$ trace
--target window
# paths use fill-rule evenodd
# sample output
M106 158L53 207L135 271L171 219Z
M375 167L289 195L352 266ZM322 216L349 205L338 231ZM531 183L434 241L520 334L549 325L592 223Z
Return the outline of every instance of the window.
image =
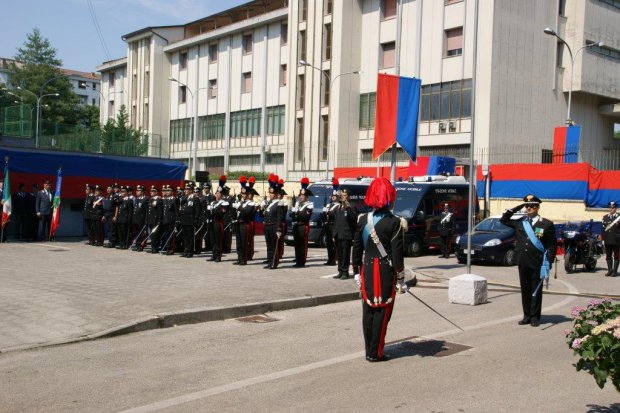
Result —
M208 57L209 63L213 63L217 62L218 58L218 45L217 43L213 43L208 45Z
M600 2L611 6L616 8L620 9L620 0L597 0Z
M616 61L620 61L620 51L606 46L601 46L596 45L588 47L589 51L597 54L600 56L608 58ZM594 42L586 40L586 44L590 44Z
M87 87L87 83L84 81L78 81L78 87L81 89L86 89Z
M448 5L458 3L464 1L462 0L445 0L445 5Z
M299 32L298 43L298 52L299 60L306 60L306 31L301 31Z
M282 153L267 153L265 157L265 162L266 164L270 164L283 165L284 163L284 154Z
M454 81L422 86L421 95L421 121L443 120L465 118L471 117L471 93L472 82L470 78L462 81Z
M323 27L323 41L322 60L326 61L331 59L332 39L332 33L331 24L325 24Z
M383 20L395 17L397 13L397 5L396 0L381 0L381 12L382 18Z
M359 126L360 130L374 129L375 119L376 93L368 93L360 95L360 105Z
M551 149L542 149L541 158L541 163L545 164L549 164L553 163L553 150Z
M149 71L146 71L144 77L144 93L145 97L148 97L150 93L150 75Z
M138 88L137 81L137 75L135 74L133 74L132 79L132 83L131 87L132 91L132 100L136 100L137 98L137 92Z
M558 5L558 14L561 16L565 16L566 0L559 0Z
M184 119L178 119L170 121L170 142L173 144L188 142L190 141L191 131L191 118L186 118Z
M95 106L96 104L96 98L92 98L92 106Z
M305 76L302 74L298 76L296 95L297 96L296 103L296 110L300 110L304 109L305 99Z
M144 61L146 66L148 66L150 63L150 38L144 40L144 46L145 44L144 51Z
M460 56L462 53L463 27L447 30L445 32L445 50L444 57Z
M327 71L322 72L324 73L320 76L323 76L322 89L322 106L327 106L329 105L330 97L330 81L327 80L330 79L330 71L327 70Z
M558 41L557 43L556 50L556 65L559 69L563 67L563 54L564 46L562 42Z
M208 91L207 96L208 94L208 99L213 99L217 97L217 79L211 79L210 81L209 79Z
M394 67L395 63L395 42L391 42L387 43L381 44L381 51L380 68L382 69Z
M300 163L304 157L304 118L298 118L297 120L296 131L295 136L296 134L295 150L296 148L295 155L295 160Z
M198 122L198 140L210 140L223 139L225 130L225 114L214 114L216 115L203 116L199 117Z
M237 137L260 136L261 132L261 109L252 109L243 111L233 112L231 113L230 124L230 135L232 138Z
M244 34L242 38L242 46L243 54L247 54L252 53L253 47L253 37L252 33L247 33L249 34Z
M143 115L143 129L145 130L149 130L149 107L148 103L146 103L144 104Z
M242 74L242 93L247 93L251 92L252 88L252 76L251 72L246 72Z
M321 137L320 142L320 146L319 151L322 162L323 161L327 160L328 156L329 144L329 119L328 115L321 115L321 123L319 132Z
M97 90L97 83L93 82L92 84L92 88L93 90Z
M373 149L360 149L360 162L371 162L373 161L372 157ZM405 161L409 161L410 159L407 153L402 148L398 147L396 150L396 161L399 162ZM382 154L379 159L383 162L387 162L391 161L391 149Z
M179 103L182 104L186 103L187 91L186 86L179 86Z
M183 70L187 68L187 64L188 54L187 52L181 52L179 56L179 65L181 70Z
M267 109L267 135L283 135L285 131L285 105L269 107Z
M248 166L252 167L260 164L260 155L231 155L229 159L230 166Z
M324 15L328 15L332 14L333 10L333 0L324 0Z
M299 0L299 20L300 22L304 22L308 19L307 18L308 0Z
M114 119L115 117L115 103L112 99L108 104L108 118L110 119Z
M287 84L287 79L288 75L287 70L287 66L288 65L284 64L280 66L280 86L286 86Z
M108 73L108 80L109 86L110 88L114 87L115 83L115 72L113 71Z
M280 27L280 33L281 45L285 45L288 44L288 24L286 23L282 23Z

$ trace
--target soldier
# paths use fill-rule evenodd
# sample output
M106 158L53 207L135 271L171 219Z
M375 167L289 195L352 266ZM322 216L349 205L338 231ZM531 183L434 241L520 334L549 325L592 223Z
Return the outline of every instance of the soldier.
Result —
M391 211L396 195L393 185L385 178L375 178L370 185L365 196L365 203L374 210L366 214L360 215L357 225L353 247L353 265L358 266L363 265L362 277L356 274L355 279L361 289L363 301L363 332L365 343L366 360L370 362L378 362L388 360L383 352L387 327L393 309L396 290L404 293L407 289L404 278L404 266L402 224L401 220L393 215Z
M449 258L450 252L450 245L455 229L456 222L451 211L448 203L444 203L443 210L439 218L439 231L441 242L441 250L442 254L439 258Z
M115 221L118 226L118 233L120 249L127 249L129 245L129 231L131 223L131 219L133 214L133 200L129 195L129 187L121 187L121 196L119 200L120 203L118 207Z
M136 195L134 201L134 206L132 220L132 236L135 237L132 248L135 251L142 251L144 247L143 242L147 237L146 228L146 218L148 210L148 205L149 199L144 192L145 190L144 186L138 185L136 188Z
M212 216L211 211L208 207L215 201L215 196L211 192L211 186L208 182L204 186L203 193L204 195L201 199L201 222L204 226L202 238L204 239L204 250L207 251L212 250L213 246L213 233Z
M163 215L163 199L158 195L158 191L157 187L153 185L150 190L150 198L148 202L148 211L146 220L146 224L148 225L151 236L151 253L158 253L161 245L161 235L163 231L162 223Z
M285 182L276 175L275 178L277 182L276 186L278 190L276 195L279 200L279 204L278 207L281 211L282 221L280 225L280 231L282 236L277 245L278 260L282 260L284 252L284 245L285 247L284 237L287 233L288 229L288 226L286 218L288 213L288 203L286 198L287 194L283 187Z
M323 209L323 217L324 231L328 258L324 265L336 265L337 255L336 251L337 251L334 229L334 223L336 211L340 206L339 198L340 194L338 190L339 186L339 181L335 177L332 181L332 193L330 202ZM339 271L338 276L334 278L340 278L341 274Z
M103 246L103 231L102 220L104 211L103 208L103 202L106 198L102 196L102 189L99 185L95 185L91 211L91 225L96 246Z
M162 233L164 237L165 243L163 252L169 255L174 254L175 242L175 236L176 228L175 228L177 216L177 210L176 197L172 195L172 187L169 185L165 185L162 189L163 194L162 201Z
M114 207L112 199L113 191L112 185L108 185L106 188L106 193L102 202L103 209L102 224L102 233L103 237L109 239L111 238L110 234L112 225L111 224L112 218L114 214Z
M617 203L612 200L609 204L610 212L603 217L602 221L604 230L603 237L605 248L607 267L608 265L608 271L605 276L615 277L618 276L618 269L620 258L620 215L617 211Z
M221 262L225 239L225 216L229 214L230 204L225 197L227 193L225 185L225 179L219 182L220 184L217 189L215 195L215 201L209 206L213 222L212 224L213 228L213 241L212 256L209 261Z
M233 223L234 219L233 212L232 208L229 207L224 217L224 237L222 253L230 253L232 245ZM223 199L231 206L236 201L233 196L230 195L230 188L225 185L227 181L227 177L224 175L220 175L220 185L223 189L222 194Z
M254 196L260 194L254 189L255 181L255 177L251 176L248 180L248 186L250 190L247 193L247 198L250 202L254 203L254 212L252 218L250 222L250 231L248 247L248 260L252 260L255 252L254 246L255 226L256 223L255 218L258 207L258 204L254 200Z
M542 302L542 290L539 286L539 279L547 278L556 254L556 241L555 228L553 222L541 217L538 213L542 201L534 195L528 195L523 198L524 203L505 211L500 220L501 223L516 230L516 261L518 265L521 290L523 313L523 319L518 322L519 325L531 324L535 328L540 325ZM511 220L512 215L526 206L526 216L519 220ZM541 271L544 265L547 271Z
M338 266L339 274L335 277L344 280L349 279L349 269L351 254L351 250L357 222L357 213L351 205L349 199L349 193L345 188L341 192L341 201L340 206L335 210L334 225L334 234L337 241L337 246ZM354 266L354 274L357 274L357 266Z
M301 179L301 190L300 190L297 202L291 212L292 216L293 233L295 252L295 262L294 267L304 267L307 259L307 254L309 230L309 224L313 209L313 203L309 201L309 197L314 195L311 191L307 189L309 182L309 178L305 177Z
M85 197L83 207L83 219L84 223L87 233L88 240L87 245L96 245L91 220L92 207L93 197L93 186L87 183L85 187Z
M184 188L184 196L180 199L178 219L183 233L183 237L184 253L180 256L187 258L193 257L194 249L194 238L195 226L199 218L199 202L196 197L192 194L193 188L189 183Z
M115 248L118 244L118 226L115 218L117 214L118 209L120 202L120 186L118 183L114 183L112 187L113 191L109 198L111 202L112 213L109 219L107 218L109 228L108 243L104 246L110 248Z
M204 197L202 193L203 190L200 184L196 184L193 188L193 192L192 196L194 201L197 205L198 213L196 220L196 227L194 231L194 254L200 254L203 249L203 239L205 231L205 226L203 222L203 199Z
M271 269L276 269L279 263L279 257L277 252L278 244L285 241L281 238L285 235L281 231L281 226L284 219L282 215L282 210L279 206L280 201L277 197L278 190L277 183L269 179L269 187L268 194L269 200L261 211L264 221L264 234L266 242L267 251L266 268Z
M239 265L246 265L249 258L250 246L250 241L252 236L252 224L256 210L256 205L251 198L254 194L255 190L247 186L247 182L244 176L240 176L240 180L241 188L240 192L243 198L237 205L233 205L236 211L237 230L236 235L237 261L232 264Z

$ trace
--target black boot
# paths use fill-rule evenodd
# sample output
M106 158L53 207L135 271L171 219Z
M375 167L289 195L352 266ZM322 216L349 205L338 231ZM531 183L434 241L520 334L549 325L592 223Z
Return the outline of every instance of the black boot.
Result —
M617 277L618 275L618 268L620 263L618 262L620 261L615 261L613 270L613 274L610 276Z
M608 272L604 275L607 276L612 276L613 270L612 260L611 259L607 259L606 261L608 268Z
M336 279L340 279L342 276L342 271L339 271L337 275L331 278Z
M344 271L346 272L343 272L341 277L339 278L342 280L346 280L350 278L349 275L348 271Z

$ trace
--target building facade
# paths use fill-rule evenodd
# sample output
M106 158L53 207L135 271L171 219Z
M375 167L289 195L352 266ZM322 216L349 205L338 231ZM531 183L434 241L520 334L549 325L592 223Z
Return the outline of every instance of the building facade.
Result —
M475 158L480 163L550 162L554 127L564 124L571 86L571 119L582 127L581 160L593 163L620 147L614 136L614 123L620 123L620 5L617 0L494 0L259 0L183 25L144 28L123 37L128 49L127 57L102 64L102 120L116 115L121 103L127 106L131 125L161 136L171 158L197 160L195 168L217 174L228 171L275 172L292 180L304 175L316 179L331 175L330 171L337 166L373 166L372 153L378 72L422 78L418 154L468 157L473 132ZM571 47L575 61L560 40L543 32L548 26ZM399 163L408 161L403 152L398 152Z

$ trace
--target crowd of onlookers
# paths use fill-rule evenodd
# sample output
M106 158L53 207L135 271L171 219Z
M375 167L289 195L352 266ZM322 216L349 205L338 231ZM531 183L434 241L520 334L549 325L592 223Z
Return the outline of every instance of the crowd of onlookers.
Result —
M10 223L6 225L2 234L1 242L6 241L9 225L11 226L13 238L18 241L36 241L49 240L49 230L51 222L53 195L51 191L49 182L45 181L42 190L36 182L29 188L24 184L19 184L18 189L11 196L11 212ZM2 200L4 190L2 181L0 184L0 200Z

